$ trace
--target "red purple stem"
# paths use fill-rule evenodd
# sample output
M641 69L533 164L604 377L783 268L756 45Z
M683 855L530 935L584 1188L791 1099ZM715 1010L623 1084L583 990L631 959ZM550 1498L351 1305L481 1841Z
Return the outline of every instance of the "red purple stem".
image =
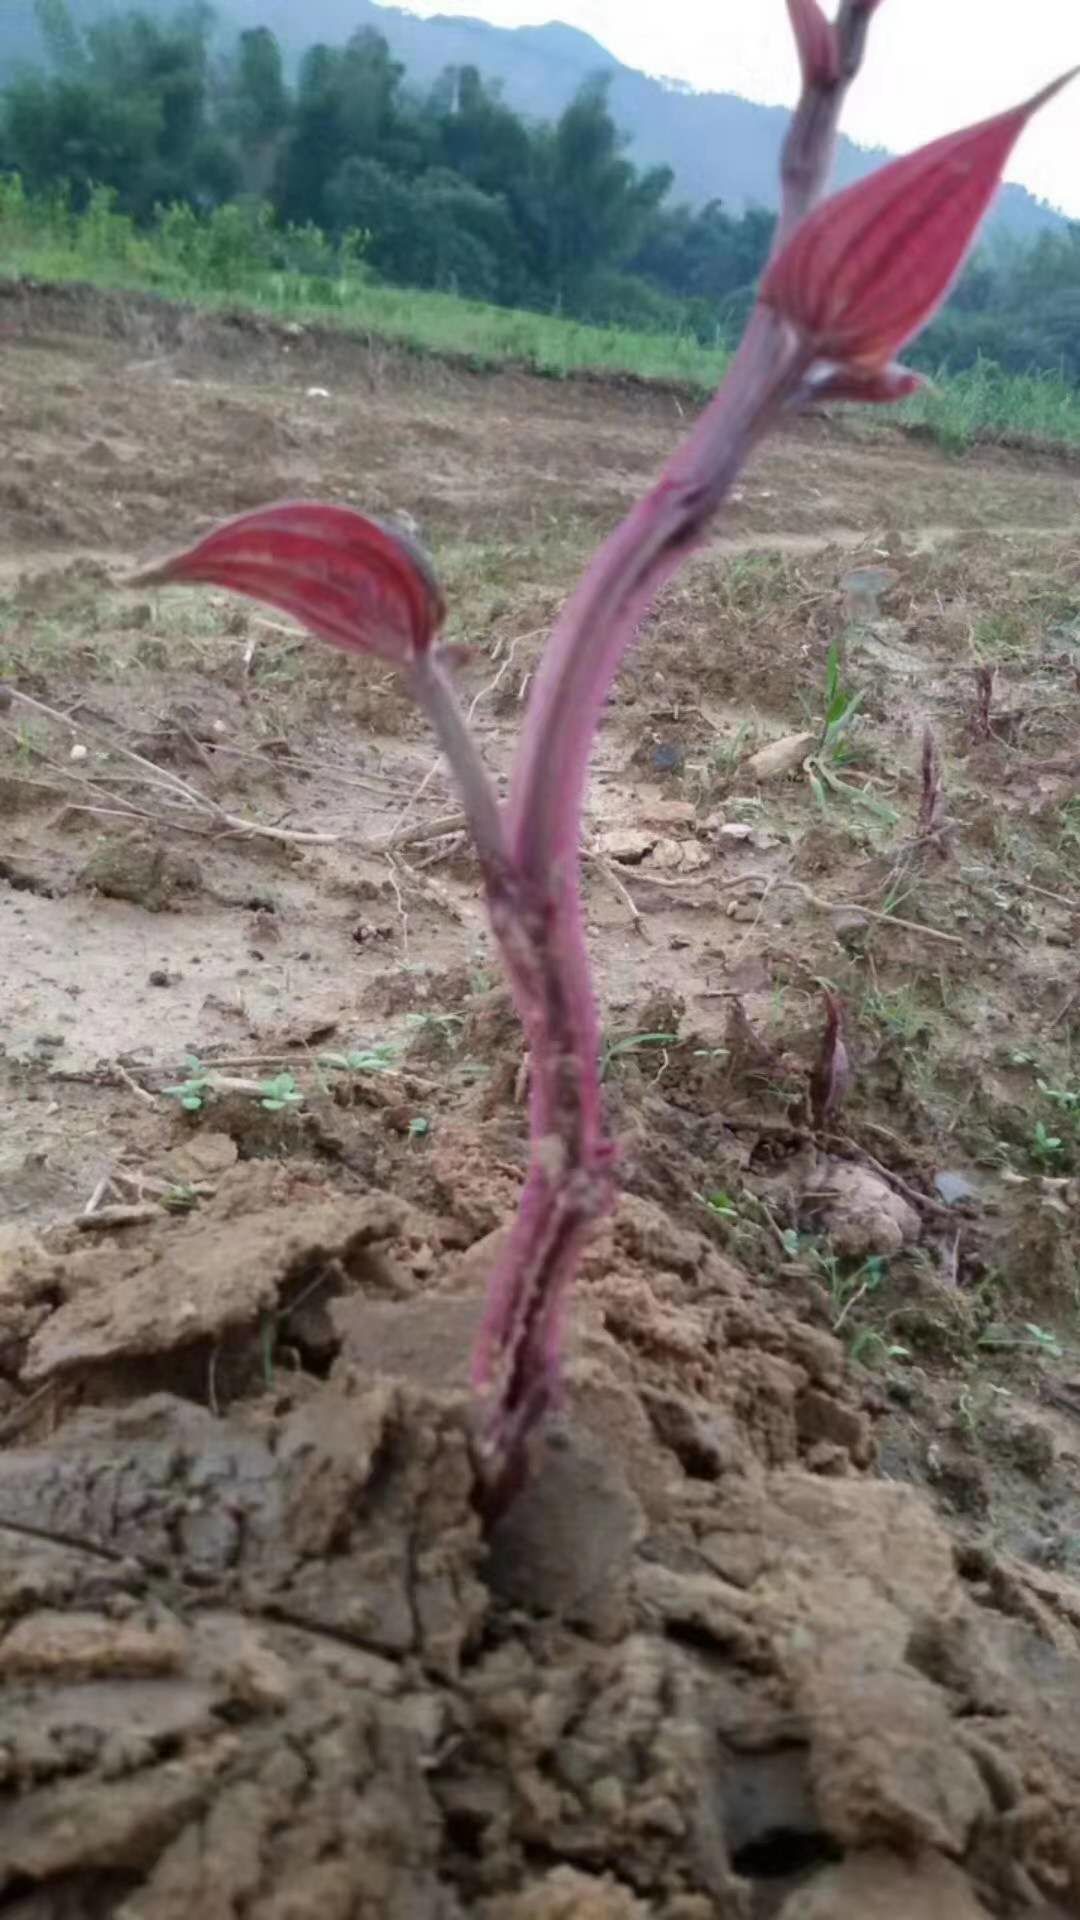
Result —
M580 832L591 747L617 670L653 598L702 539L751 450L802 389L814 353L777 314L758 306L719 391L653 486L596 554L552 634L536 681L511 779L505 849L484 871L492 920L506 963L529 1047L531 1163L519 1210L492 1278L474 1364L474 1379L487 1400L481 1443L493 1511L505 1504L523 1477L527 1439L557 1394L562 1305L583 1244L594 1222L612 1204L614 1148L605 1128L600 1086L600 1032L587 952L580 882ZM862 59L868 16L864 0L844 0L836 26L839 75L825 82L808 75L784 150L780 241L824 191L842 99Z

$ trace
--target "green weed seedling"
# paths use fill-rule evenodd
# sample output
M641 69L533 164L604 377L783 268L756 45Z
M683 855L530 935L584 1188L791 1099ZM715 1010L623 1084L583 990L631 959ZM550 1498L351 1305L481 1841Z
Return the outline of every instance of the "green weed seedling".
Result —
M179 1084L163 1089L164 1096L178 1099L182 1107L188 1112L199 1112L214 1093L213 1075L205 1070L201 1061L196 1055L185 1056L184 1065L190 1069L188 1077Z
M260 1081L238 1080L207 1067L197 1056L188 1055L184 1063L190 1070L186 1080L162 1090L165 1096L177 1099L186 1112L199 1112L217 1095L228 1092L245 1094L258 1099L261 1106L268 1112L279 1112L301 1105L305 1097L292 1072L286 1071Z
M810 1255L826 1280L829 1289L833 1333L841 1334L853 1308L880 1288L888 1273L888 1261L881 1255L870 1256L854 1267L831 1253L816 1248ZM874 1327L860 1327L850 1334L848 1344L850 1358L866 1368L885 1365L892 1361L910 1359L910 1348L891 1341Z
M464 1021L464 1016L451 1013L417 1012L406 1015L406 1024L412 1031L414 1038L424 1037L437 1038L450 1049L456 1047Z
M737 1243L764 1239L767 1230L763 1221L754 1217L755 1212L765 1212L762 1204L750 1193L741 1193L737 1199L724 1190L708 1192L695 1192L693 1198L699 1204L730 1233L732 1240Z
M1080 1090L1054 1088L1041 1079L1037 1079L1037 1087L1045 1098L1070 1116L1080 1115Z
M1051 1133L1043 1121L1039 1120L1034 1124L1029 1149L1031 1158L1035 1165L1041 1168L1054 1168L1060 1165L1066 1150L1063 1137Z
M868 1369L885 1365L892 1361L910 1359L910 1349L904 1345L889 1341L875 1329L863 1328L856 1333L849 1346L849 1356L852 1361Z
M1023 1323L1023 1332L998 1323L987 1327L979 1337L977 1344L982 1350L1010 1353L1029 1353L1058 1362L1065 1357L1064 1348L1056 1335L1050 1330L1043 1328L1036 1323Z
M710 1214L727 1224L736 1227L740 1224L738 1211L734 1201L730 1195L722 1191L707 1194L696 1191L693 1196L696 1201L707 1209Z
M304 1095L291 1072L282 1073L260 1084L260 1104L267 1112L280 1112L302 1104Z
M1068 802L1062 809L1060 818L1059 831L1062 854L1066 856L1070 865L1075 864L1080 855L1080 802L1074 799Z
M194 1210L198 1204L199 1196L192 1184L185 1181L179 1181L170 1186L162 1197L161 1203L166 1211L180 1214Z
M1021 657L1029 650L1030 642L1026 622L1015 608L981 614L974 624L973 645L976 655L980 660L993 662Z
M884 824L896 825L899 817L895 810L873 795L841 778L836 769L850 762L852 756L851 735L862 704L863 693L843 684L840 643L834 640L829 647L826 665L824 716L819 742L805 763L808 780L818 806L825 812L831 794L863 810Z
M1036 1090L1041 1099L1052 1112L1044 1117L1035 1112L1028 1121L1025 1149L1028 1161L1033 1168L1044 1174L1067 1174L1074 1170L1080 1157L1080 1089L1070 1084L1055 1086L1043 1077L1038 1056L1030 1051L1010 1051L1005 1057L1009 1066L1034 1069ZM997 1147L998 1156L1008 1160L1007 1144L1003 1140Z
M687 772L693 782L699 804L706 805L711 801L716 790L730 781L753 749L758 735L758 728L744 719L731 732L713 742L708 748L702 760L688 763Z
M643 1032L622 1037L606 1043L603 1049L600 1080L605 1080L616 1061L638 1053L664 1050L678 1044L678 1034L671 1032Z
M842 677L840 641L834 640L829 647L826 664L825 717L818 753L826 760L836 764L843 764L850 756L850 733L863 701L863 692L845 686Z
M825 1280L829 1292L833 1331L838 1332L856 1304L880 1287L888 1274L888 1261L881 1255L871 1255L852 1269L850 1262L831 1252L815 1247L811 1252L811 1259Z
M355 1050L344 1053L331 1053L318 1056L317 1066L334 1071L363 1074L393 1072L396 1056L394 1048L387 1043L368 1049Z
M781 1230L765 1201L751 1190L743 1189L734 1195L723 1189L706 1191L695 1191L692 1196L695 1202L706 1210L712 1218L722 1223L738 1242L755 1239L770 1248L778 1242L787 1257L797 1259L802 1251L803 1241L796 1229Z

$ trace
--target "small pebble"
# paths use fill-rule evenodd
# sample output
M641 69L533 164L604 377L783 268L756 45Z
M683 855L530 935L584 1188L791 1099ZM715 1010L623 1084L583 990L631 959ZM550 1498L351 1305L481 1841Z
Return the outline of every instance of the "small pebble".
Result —
M843 945L849 947L857 947L865 941L869 930L869 922L865 915L855 911L833 914L832 919L832 927L837 940Z
M684 758L684 749L675 743L657 745L653 752L652 763L655 770L659 772L673 772L681 769Z
M938 1196L946 1205L952 1205L962 1201L979 1199L978 1188L963 1175L943 1169L936 1174L933 1183Z

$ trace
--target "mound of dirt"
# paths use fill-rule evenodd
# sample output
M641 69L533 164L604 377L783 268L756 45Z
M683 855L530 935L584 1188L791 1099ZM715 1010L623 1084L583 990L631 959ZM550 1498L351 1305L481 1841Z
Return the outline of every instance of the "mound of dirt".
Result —
M558 1920L558 1916L848 1920L852 1914L1026 1914L1041 1900L1080 1901L1080 1589L989 1560L964 1565L919 1494L869 1478L873 1423L848 1386L838 1344L756 1290L698 1234L672 1231L659 1206L628 1196L590 1255L575 1322L566 1409L540 1446L534 1480L487 1542L476 1514L468 1397L456 1382L479 1304L474 1279L488 1246L441 1261L420 1287L409 1260L432 1240L432 1220L380 1196L344 1207L257 1167L224 1173L209 1220L165 1220L110 1248L53 1252L45 1317L23 1350L26 1383L54 1382L59 1428L0 1456L0 1607L8 1801L0 1817L0 1885L24 1915L211 1916ZM259 1348L260 1326L315 1281L333 1293L334 1358L324 1382L276 1366L271 1393L222 1415L172 1393L140 1391L140 1366L156 1355L183 1382L216 1342ZM42 1300L41 1253L8 1269L7 1290ZM259 1181L262 1212L241 1203Z

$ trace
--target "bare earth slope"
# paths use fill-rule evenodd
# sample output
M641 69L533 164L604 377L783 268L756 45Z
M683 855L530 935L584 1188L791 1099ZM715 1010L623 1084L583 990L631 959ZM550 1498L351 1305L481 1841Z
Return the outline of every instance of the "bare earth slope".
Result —
M492 1248L511 1211L525 1155L520 1042L491 965L473 871L432 749L388 679L311 650L288 625L214 595L145 597L122 588L131 563L274 494L315 491L417 519L448 584L465 694L494 770L504 770L544 631L584 556L674 444L687 404L671 393L476 375L351 341L80 293L21 288L0 300L0 675L0 1074L0 1758L0 1910L31 1920L908 1920L1080 1914L1080 1380L1077 1373L1080 925L1080 469L1053 456L986 450L957 461L885 429L812 420L756 463L717 540L664 598L623 678L596 756L585 869L626 1195L589 1253L574 1309L567 1407L548 1432L532 1487L488 1543L473 1513L465 1361ZM806 1119L824 981L844 1000L855 1073L849 1100L821 1134ZM818 755L831 642L859 722ZM771 780L752 756L801 731L811 736ZM925 728L942 763L920 823Z

